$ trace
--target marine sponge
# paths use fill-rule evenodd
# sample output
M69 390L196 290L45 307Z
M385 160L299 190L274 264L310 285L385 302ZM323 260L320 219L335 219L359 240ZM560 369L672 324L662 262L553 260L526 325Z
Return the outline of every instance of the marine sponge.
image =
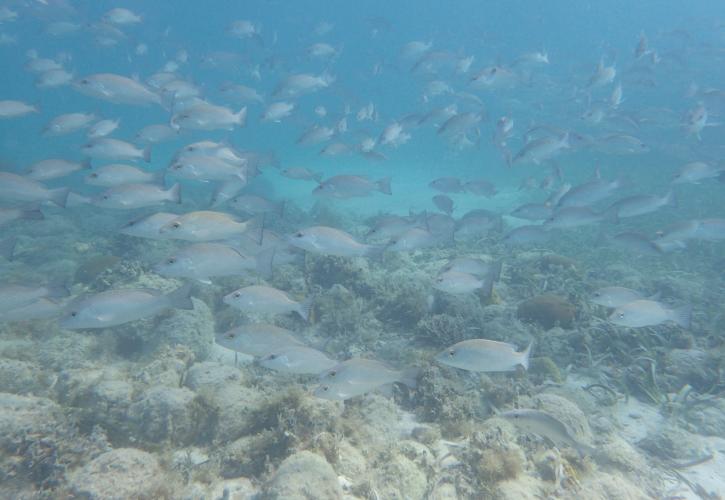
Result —
M563 382L563 378L560 369L552 359L547 356L532 358L529 365L528 374L532 381L537 384L541 384L547 381L551 381L557 383Z
M545 294L530 298L519 304L517 311L517 317L522 320L539 324L547 330L557 325L563 328L571 328L576 315L577 310L575 306L559 296L549 294Z

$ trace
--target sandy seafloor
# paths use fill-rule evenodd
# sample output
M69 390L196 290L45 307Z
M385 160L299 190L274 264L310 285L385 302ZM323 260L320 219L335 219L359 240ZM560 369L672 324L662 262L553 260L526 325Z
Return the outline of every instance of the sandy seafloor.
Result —
M500 233L446 247L387 255L381 260L305 256L300 264L279 267L267 282L299 298L314 296L314 319L307 325L295 316L253 317L224 306L220 297L259 278L227 278L194 285L195 311L170 311L154 318L99 331L65 331L53 320L0 325L0 498L273 498L346 499L561 498L581 499L718 498L725 492L725 405L721 375L723 352L715 338L725 325L721 244L701 243L662 258L634 257L602 244L599 227L571 230L541 246L510 248L500 244ZM6 264L8 281L73 283L73 293L138 286L172 290L181 282L154 275L150 267L179 245L173 242L139 240L113 233L127 215L79 208L48 210L44 221L7 230L19 238L15 261ZM316 399L311 393L316 377L289 376L262 369L247 358L213 344L214 333L254 320L267 320L298 332L306 342L341 360L357 355L382 360L395 367L419 366L422 370L416 390L398 387L341 403ZM615 327L605 322L607 311L586 301L592 289L617 284L659 295L664 302L694 304L693 326L687 331L668 325L637 330ZM522 347L535 340L531 370L508 374L473 374L435 364L432 355L456 341L476 337L504 340ZM282 233L319 222L364 235L366 216L391 209L391 200L377 193L373 198L315 205L310 196L299 203L310 215L291 203L283 220L270 220L270 228ZM437 296L431 308L432 279L449 258L463 255L504 260L503 274L491 298ZM542 409L564 421L581 441L596 447L594 456L583 456L520 431L493 414L516 406ZM526 299L552 293L562 300L551 314L562 321L552 328L519 318L518 308ZM419 179L399 177L394 183L395 206L421 210L432 193L419 190ZM458 216L470 208L512 207L529 196L510 186L490 201L457 196ZM109 270L97 269L81 282L74 278L78 267L102 255L125 255ZM668 213L626 223L617 229L663 226L673 215Z

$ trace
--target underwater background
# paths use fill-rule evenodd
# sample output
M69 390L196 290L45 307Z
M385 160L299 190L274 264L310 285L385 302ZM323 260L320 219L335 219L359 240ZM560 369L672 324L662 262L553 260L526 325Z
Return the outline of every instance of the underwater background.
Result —
M0 2L0 344L0 498L361 499L716 499L725 496L725 135L725 2L489 2L133 1L7 0Z

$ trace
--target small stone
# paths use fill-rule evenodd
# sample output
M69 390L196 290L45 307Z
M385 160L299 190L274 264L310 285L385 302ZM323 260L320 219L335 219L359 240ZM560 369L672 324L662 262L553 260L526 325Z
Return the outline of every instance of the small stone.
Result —
M339 500L342 496L342 490L335 472L330 464L322 457L308 451L301 451L292 455L283 461L265 488L266 492L265 498L272 500Z

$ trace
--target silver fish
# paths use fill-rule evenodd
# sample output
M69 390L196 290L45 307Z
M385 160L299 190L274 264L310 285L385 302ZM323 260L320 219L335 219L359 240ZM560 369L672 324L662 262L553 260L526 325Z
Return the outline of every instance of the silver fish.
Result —
M685 306L674 309L669 308L657 301L644 299L639 299L620 306L615 309L609 317L609 321L620 326L635 327L655 326L666 322L671 321L683 328L689 328L692 306Z
M43 181L63 177L78 171L91 168L90 161L81 162L77 162L56 158L52 158L36 162L28 168L26 176L31 179L38 181Z
M289 347L293 345L302 346L300 341L291 331L271 324L263 323L253 323L240 326L223 333L216 334L215 342L222 346L235 351L254 356L264 356L271 352Z
M303 302L297 302L290 298L286 292L272 287L259 285L253 285L247 287L241 288L225 296L223 300L226 304L246 312L273 314L283 314L295 312L301 316L304 320L308 320L310 312L311 302L307 301Z
M0 172L0 201L7 202L40 202L49 201L61 207L65 207L69 192L68 188L49 189L38 182L9 172Z
M673 175L672 184L682 184L691 183L696 184L704 180L718 177L725 172L725 167L712 165L704 162L692 162L686 164L679 168L677 172Z
M264 367L285 373L296 374L318 374L337 365L338 362L327 357L324 353L312 348L300 345L292 345L272 350L260 359L259 364Z
M7 285L0 286L0 313L3 313L26 306L42 298L52 298L65 297L69 295L68 289L63 286L53 286L49 285L43 286Z
M535 139L527 143L511 160L511 164L532 162L538 164L552 158L564 150L570 148L569 139L569 133L565 133L558 137L546 136L539 139Z
M402 383L413 389L417 386L417 377L420 369L414 368L401 371L395 370L378 361L357 358L343 361L320 375L320 384L314 391L315 396L324 399L342 401L369 392L387 384L396 383Z
M179 217L179 214L159 212L154 214L142 217L131 221L124 225L119 231L122 234L144 238L161 240L170 238L165 234L160 233L160 228Z
M180 192L180 186L178 183L167 189L160 185L150 184L126 184L113 187L110 188L96 197L92 199L92 204L101 208L124 209L133 209L140 208L162 204L166 202L175 203L181 203Z
M526 432L538 435L547 439L557 446L569 446L575 449L581 455L591 455L595 453L595 449L581 442L575 438L565 424L548 413L539 410L531 409L517 409L498 414L498 416L509 421L522 430Z
M33 106L20 101L12 100L0 100L0 118L15 118L24 116L33 113L38 113L41 111L35 106Z
M227 245L216 243L197 243L181 249L160 262L154 267L154 271L166 277L187 278L195 279L209 284L212 277L236 276L247 274L251 271L257 270L257 259L250 257Z
M108 73L100 73L87 76L73 83L74 88L84 94L100 99L119 104L144 105L154 104L161 105L162 103L161 97L141 83L129 78L120 75Z
M228 214L222 212L206 211L195 211L177 217L160 228L159 233L170 238L196 242L224 240L246 232L258 226L258 221L253 219L243 222Z
M246 106L242 108L236 113L222 106L213 105L209 103L199 103L183 110L172 117L170 122L173 129L207 130L232 130L236 127L245 127L247 115L247 110Z
M86 176L84 180L89 185L105 187L113 187L128 184L142 184L160 182L163 176L163 171L151 172L145 171L137 167L121 164L111 164L100 167Z
M242 164L234 164L227 161L216 156L209 156L195 155L190 157L183 157L170 165L167 170L169 173L181 178L204 181L217 180L225 181L233 178L237 178L246 182L248 178L248 170L246 167L246 161Z
M151 150L149 146L144 149L140 149L130 143L117 139L106 137L98 137L91 140L81 148L83 154L91 158L96 159L123 161L123 160L134 161L142 160L149 164L151 157Z
M530 353L533 342L523 351L517 352L514 345L507 343L485 339L470 339L455 344L439 353L435 359L442 364L465 370L479 372L498 372L515 371L519 365L528 370Z
M47 136L58 136L68 134L90 126L92 122L97 118L93 113L67 113L54 118L43 128L43 134Z
M67 314L60 320L60 327L67 329L85 329L106 328L153 316L172 308L192 310L194 306L190 296L190 286L186 285L170 293L165 294L157 290L143 289L126 289L110 290L73 301L66 308Z
M486 289L490 290L491 284L491 280L481 279L471 274L453 270L443 272L436 277L433 284L434 288L441 291L452 294L464 294L471 293L479 289Z
M551 237L551 233L547 231L545 227L534 225L525 225L513 229L504 236L502 240L505 244L514 245L521 245L536 244L546 242Z
M324 226L313 226L298 231L289 237L288 242L294 246L313 253L346 257L360 257L365 256L374 257L378 255L382 252L382 248L377 246L360 243L347 233L343 231L333 228Z
M4 208L0 207L0 227L1 227L17 220L40 220L44 219L44 215L39 209Z

